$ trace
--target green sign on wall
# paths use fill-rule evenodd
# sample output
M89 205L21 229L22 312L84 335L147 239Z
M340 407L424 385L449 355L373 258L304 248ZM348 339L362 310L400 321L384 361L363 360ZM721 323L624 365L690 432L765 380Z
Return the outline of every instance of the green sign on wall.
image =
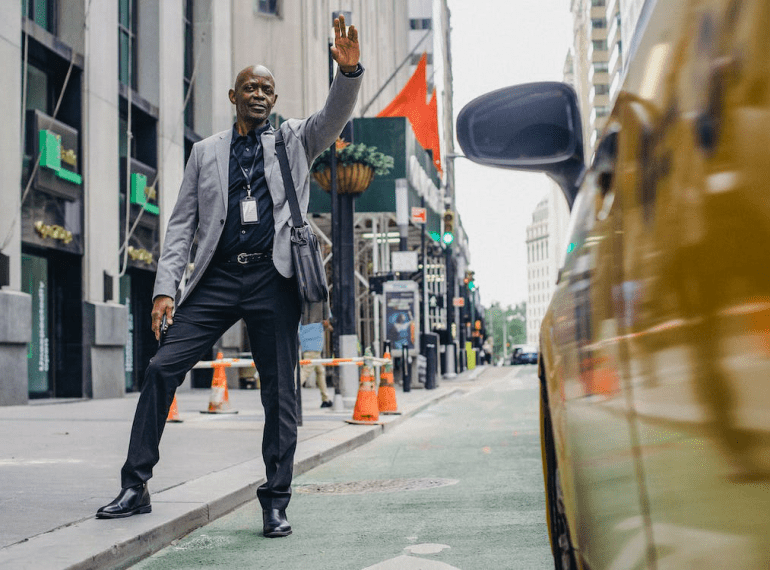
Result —
M62 167L62 157L61 136L49 130L39 130L39 136L40 166L51 170L60 178L70 183L79 185L82 184L82 177L77 173ZM70 148L69 153L75 153Z
M131 175L131 190L130 197L131 203L141 206L147 211L155 215L159 215L159 207L155 204L148 202L147 182L147 178L144 174L133 172Z

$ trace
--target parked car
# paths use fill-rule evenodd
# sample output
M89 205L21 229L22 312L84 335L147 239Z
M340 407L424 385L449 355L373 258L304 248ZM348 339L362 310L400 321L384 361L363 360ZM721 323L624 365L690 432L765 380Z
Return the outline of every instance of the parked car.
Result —
M526 84L489 93L468 104L457 117L457 136L466 157L483 165L546 172L560 185L571 210L568 243L555 292L540 331L541 428L548 524L556 569L767 569L770 565L770 143L770 50L767 45L770 4L766 0L686 0L644 3L634 42L624 42L625 76L593 157L585 149L575 90L561 83Z
M526 346L514 349L512 360L512 365L525 364L537 364L538 356L537 348L532 346Z
M516 365L517 363L517 358L522 349L522 346L517 346L512 349L512 353L510 359L510 364L512 365Z

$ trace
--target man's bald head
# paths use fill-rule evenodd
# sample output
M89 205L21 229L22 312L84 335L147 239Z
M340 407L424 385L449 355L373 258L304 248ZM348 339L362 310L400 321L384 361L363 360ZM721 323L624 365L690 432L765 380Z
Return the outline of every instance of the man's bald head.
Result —
M258 76L269 77L275 85L275 79L269 69L262 65L252 65L254 66L249 66L240 71L236 77L234 86L234 90L237 91L240 84L248 78L252 77L254 75Z

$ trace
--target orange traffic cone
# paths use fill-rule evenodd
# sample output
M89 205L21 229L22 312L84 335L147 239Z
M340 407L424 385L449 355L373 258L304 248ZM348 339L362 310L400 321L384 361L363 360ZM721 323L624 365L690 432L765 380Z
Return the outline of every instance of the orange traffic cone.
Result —
M352 419L346 421L353 424L377 424L379 419L379 412L377 400L377 393L375 389L375 381L373 373L372 357L371 350L367 347L364 357L364 363L362 367L358 393Z
M166 422L177 423L182 423L183 420L180 419L179 416L176 397L174 396L167 418Z
M389 352L386 352L383 357L389 361L383 365L380 377L380 382L378 394L378 406L380 414L391 415L397 415L401 413L397 411L397 405L395 388L392 369L391 356Z
M218 362L224 358L220 351L213 365L214 370L209 405L207 410L202 410L201 413L216 414L234 414L239 412L230 408L229 396L226 377L224 368L229 367L230 363Z

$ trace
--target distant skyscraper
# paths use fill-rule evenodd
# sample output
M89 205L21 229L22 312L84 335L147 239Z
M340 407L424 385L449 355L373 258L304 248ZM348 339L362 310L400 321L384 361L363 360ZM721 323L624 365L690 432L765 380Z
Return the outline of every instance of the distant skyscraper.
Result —
M574 73L573 84L578 94L583 118L584 137L587 159L591 158L621 86L627 62L626 53L636 32L637 22L647 0L571 0L571 10L573 15L574 43L572 56Z
M528 286L527 319L527 342L534 345L538 343L540 325L552 293L550 268L549 260L553 253L553 246L549 242L548 205L548 198L544 198L536 207L532 215L532 222L527 228L527 266Z

